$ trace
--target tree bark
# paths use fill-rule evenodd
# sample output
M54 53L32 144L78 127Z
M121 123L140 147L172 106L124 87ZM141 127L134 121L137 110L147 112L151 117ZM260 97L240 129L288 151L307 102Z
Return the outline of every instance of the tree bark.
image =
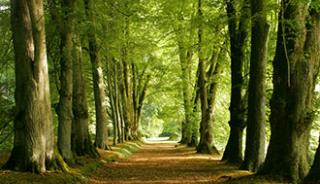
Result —
M320 62L320 36L320 22L319 15L320 17L320 12L316 10L311 8L310 11L310 20L309 20L311 25L309 28L308 33L309 37L309 44L313 44L313 48L310 49L313 53L313 54L310 59L313 58L316 62ZM320 182L319 170L320 172L320 136L319 139L319 145L316 152L313 164L306 179L307 181L311 181L315 182L316 181Z
M115 88L118 86L115 86L114 79L115 81L116 72L114 66L117 60L113 59L112 62L110 60L107 64L107 74L108 92L110 107L110 113L112 118L113 126L113 145L116 145L117 143L117 117L115 101Z
M319 138L319 145L316 151L315 157L313 163L313 164L306 178L305 177L305 181L309 182L313 182L315 183L320 181L320 177L318 173L319 173L320 165L320 136Z
M98 46L95 33L95 20L93 15L93 2L90 0L84 0L85 4L86 13L88 20L93 24L92 28L94 28L88 32L89 52L92 68L93 84L95 104L96 118L96 130L95 145L99 148L104 149L108 149L108 145L107 140L108 140L107 129L107 119L106 94L105 90L103 69L101 63L100 58L99 60Z
M97 151L93 145L90 138L88 124L88 119L89 117L88 112L88 108L86 92L86 83L85 79L83 75L82 62L82 56L81 41L78 35L76 41L74 45L74 50L73 73L73 112L72 137L72 151L78 156L82 156L87 155L92 157L96 159L99 155Z
M295 2L284 0L280 3L282 8L279 14L278 36L276 53L273 65L274 69L273 77L274 91L271 100L271 114L270 118L271 128L271 138L267 154L265 163L262 169L261 173L266 174L276 174L289 179L294 182L297 182L306 176L309 168L307 159L310 131L313 117L313 112L312 103L316 77L319 70L319 50L314 47L319 44L319 31L318 16L314 22L307 21L309 16L308 7L309 9L309 1L297 1ZM310 29L310 26L316 26L316 29ZM314 34L316 30L317 34Z
M15 92L16 112L14 122L14 143L11 155L4 168L22 171L44 172L51 166L55 159L54 146L54 139L49 88L48 67L46 51L45 26L43 4L43 0L11 0L11 22L13 34L13 38L15 57L15 66L16 88Z
M198 40L199 70L199 89L201 105L201 111L200 134L200 139L199 143L197 147L197 152L200 153L215 154L219 154L218 150L216 148L213 144L213 117L211 109L213 108L212 103L210 103L210 100L208 96L207 79L207 74L205 71L205 62L203 58L202 41L203 34L202 25L202 15L203 17L202 8L202 0L198 0L198 15L201 20L200 21L198 32ZM212 95L212 98L216 95L211 93L208 95Z
M74 33L73 18L73 14L75 2L74 0L61 0L62 13L63 19L62 24L64 25L61 29L61 46L60 50L61 54L60 63L60 92L59 90L60 97L58 109L58 113L57 111L59 121L58 134L58 148L64 160L69 164L73 164L74 160L71 148L71 140L72 120L73 116L72 111L72 81L72 66L73 58L72 54L73 50L73 41L72 41Z
M184 120L182 124L182 137L180 143L184 144L191 145L192 139L192 125L193 105L192 103L190 85L191 81L191 63L188 59L188 52L182 40L183 40L182 36L180 36L179 47L179 56L181 68L182 88L183 95L184 111L184 116L185 114Z
M267 42L268 38L269 26L266 19L266 15L265 8L266 4L265 0L251 0L251 14L252 22L251 47L250 70L249 90L248 95L248 107L247 130L246 142L245 157L244 161L240 168L248 170L255 172L259 169L264 160L265 156L265 80L267 57Z
M230 129L230 133L228 141L222 160L232 163L238 163L242 162L243 157L242 152L243 148L242 147L243 130L245 127L245 107L243 101L244 99L242 94L243 84L243 66L245 55L244 51L248 33L249 12L250 12L247 1L244 1L242 5L240 19L238 23L237 19L238 19L237 12L235 8L233 0L227 0L227 6L228 26L230 38L231 62L231 100L229 109L230 111L230 119L229 123Z

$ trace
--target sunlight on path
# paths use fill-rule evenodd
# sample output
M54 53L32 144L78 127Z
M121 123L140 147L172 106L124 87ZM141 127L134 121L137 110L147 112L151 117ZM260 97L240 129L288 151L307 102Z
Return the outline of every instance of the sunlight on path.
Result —
M157 183L169 184L174 183L219 183L228 181L230 178L249 175L249 172L236 170L237 168L225 164L219 161L221 158L212 156L200 154L196 154L194 148L187 148L178 144L174 141L154 140L149 139L146 144L142 146L142 149L127 159L122 159L117 162L105 164L104 166L97 171L90 181L91 184L102 183L132 184Z

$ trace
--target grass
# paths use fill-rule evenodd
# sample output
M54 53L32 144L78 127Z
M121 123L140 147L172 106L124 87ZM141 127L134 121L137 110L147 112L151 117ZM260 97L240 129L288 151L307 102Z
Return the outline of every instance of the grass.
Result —
M71 168L69 173L62 172L58 171L51 171L41 174L37 174L26 172L20 172L4 170L0 170L0 184L55 184L57 183L62 184L84 184L88 182L88 177L104 164L110 162L114 162L120 159L126 158L141 148L142 142L126 142L128 143L120 144L115 146L111 146L112 150L98 150L101 156L100 158L96 159L85 157L79 157L77 161L77 165L73 168ZM9 156L9 153L5 153L0 155L0 167L5 163Z

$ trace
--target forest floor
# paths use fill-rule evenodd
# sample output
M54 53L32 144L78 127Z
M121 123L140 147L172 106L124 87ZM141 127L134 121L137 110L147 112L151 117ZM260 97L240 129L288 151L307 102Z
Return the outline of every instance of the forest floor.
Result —
M26 172L20 172L5 170L0 170L0 184L85 184L89 183L89 179L97 169L102 167L106 164L108 164L120 159L126 158L131 155L138 150L139 150L142 145L142 142L127 142L123 144L119 144L115 146L109 145L113 150L103 150L97 149L101 157L97 159L86 157L77 157L77 163L71 168L69 168L69 172L65 173L60 171L51 171L41 174L37 174ZM7 152L0 151L0 169L8 159L10 154Z
M202 154L197 154L194 148L190 148L180 145L175 142L165 141L153 141L142 145L139 151L127 158L121 159L114 162L105 164L96 171L90 178L89 183L94 184L146 184L144 183L153 184L151 183L160 184L193 183L238 183L253 184L286 183L286 182L272 178L268 178L264 176L256 176L249 172L238 170L237 166L225 164L226 163L220 161L220 156L213 156Z
M16 172L14 171L0 171L0 184L59 184L115 184L163 184L192 183L202 184L206 183L259 184L282 183L288 183L272 177L270 178L263 176L256 176L249 172L238 170L237 166L227 164L220 161L220 156L214 156L196 153L194 148L189 148L172 141L150 141L145 143L137 142L129 142L112 147L112 151L98 150L101 156L100 159L80 158L76 167L70 169L71 173L55 172L49 172L41 175L37 174ZM7 160L8 155L0 155L0 167Z

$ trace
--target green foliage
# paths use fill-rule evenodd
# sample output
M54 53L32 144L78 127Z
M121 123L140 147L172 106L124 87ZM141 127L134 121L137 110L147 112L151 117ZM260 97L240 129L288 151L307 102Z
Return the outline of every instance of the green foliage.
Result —
M0 35L2 35L2 39L0 39L0 118L1 116L0 123L0 150L7 150L11 149L12 145L13 129L13 125L12 123L14 115L14 89L15 85L14 72L14 65L12 39L10 28L10 13L8 9L4 8L0 10L0 21L2 25L0 27ZM7 1L0 1L0 8L5 7ZM3 2L4 6L1 6Z
M148 88L142 114L140 131L145 137L168 136L176 139L181 136L181 125L184 119L181 69L179 59L179 51L178 44L181 43L193 52L192 63L192 77L190 86L194 87L197 78L196 74L198 65L197 46L197 28L201 22L203 29L203 54L205 60L209 60L212 54L221 48L222 55L219 59L224 69L220 77L217 99L215 107L214 143L222 151L226 144L229 130L228 122L229 118L230 84L230 70L229 45L226 14L225 9L225 1L217 0L203 0L203 19L197 18L197 1L193 0L111 0L107 1L97 0L94 3L94 22L88 21L84 13L83 2L79 1L75 12L76 22L76 30L82 40L84 68L87 84L91 134L95 131L94 127L95 119L91 71L88 53L87 36L88 32L95 30L98 42L100 57L107 69L108 63L123 61L136 64L138 76L142 81L146 80L146 76L151 75L151 79ZM9 0L0 0L0 32L2 36L0 42L0 149L10 149L12 142L12 135L3 144L1 141L12 133L12 122L14 115L14 65L12 39L10 28L10 14L8 8ZM59 51L60 44L59 39L60 23L53 15L51 4L47 1L46 8L46 28L49 66L51 98L53 106L57 104L59 97ZM270 33L268 45L267 88L267 102L270 100L273 88L272 83L272 63L276 44L279 4L276 0L268 1L268 20L270 24ZM311 136L311 150L315 150L318 144L319 116L316 116ZM200 115L199 110L194 115L195 129L199 129ZM248 78L249 58L247 57L245 67L246 82ZM314 0L312 4L313 9L319 11L320 3ZM127 51L127 58L123 58L124 47ZM318 99L314 109L319 109ZM269 125L266 132L270 136ZM267 118L271 110L267 109ZM247 56L250 52L247 48ZM147 75L142 75L144 71ZM55 126L57 122L55 117Z

